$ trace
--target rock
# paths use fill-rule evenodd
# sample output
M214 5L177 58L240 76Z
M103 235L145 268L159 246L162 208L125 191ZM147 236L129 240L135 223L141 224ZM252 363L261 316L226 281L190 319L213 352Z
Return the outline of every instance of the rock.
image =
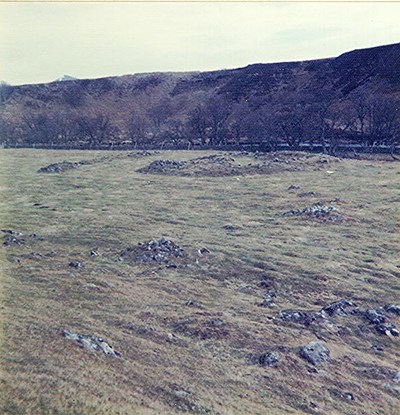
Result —
M300 351L300 356L302 357L312 364L316 366L326 362L330 361L330 350L322 344L318 342L310 342L309 344L303 347Z
M84 348L93 352L101 352L107 355L118 357L120 356L120 353L114 350L112 346L111 346L101 338L93 335L80 334L64 329L62 332L64 337L70 340L75 341L80 344Z
M87 288L93 288L98 289L98 286L96 284L92 283L84 283L83 285L82 283L82 287Z
M327 305L322 308L320 312L325 313L331 316L337 315L344 316L348 314L346 310L346 308L350 307L354 307L353 303L347 300L340 300Z
M266 352L260 356L258 360L260 365L265 366L272 367L270 366L275 366L278 364L279 360L279 358L277 354L273 352Z
M98 254L97 250L92 250L90 251L90 255L91 257L95 257L99 256L99 252Z
M250 285L245 285L247 286L240 287L238 290L239 292L247 294L253 294L255 290L255 288L254 287Z
M395 394L400 394L400 386L396 385L395 383L389 382L385 382L383 385L385 388L391 391L397 393Z
M71 261L69 264L69 266L77 269L83 268L83 264L81 262L77 261Z
M101 282L101 285L108 288L115 288L116 286L116 284L108 281L105 281Z
M398 305L390 304L392 305L387 305L385 306L385 310L388 312L393 313L397 315L400 315L400 306Z
M200 307L200 305L194 300L189 300L185 302L185 306L192 307Z
M203 255L211 253L211 252L208 248L204 247L203 247L198 250L198 254L199 256L203 256Z
M302 311L296 310L286 309L288 310L281 310L279 313L279 317L283 320L307 325L310 324L313 319L313 317L307 313Z
M212 318L214 319L210 319L208 322L209 325L212 326L218 327L224 325L225 323L222 319L218 318Z
M381 352L384 351L383 347L379 345L375 344L371 346L371 349L375 351Z
M350 401L354 401L355 399L353 394L349 392L344 392L342 395L344 399Z
M385 322L386 321L386 317L382 314L382 312L375 309L368 309L370 310L366 310L364 314L365 317L370 323L375 324L380 324Z
M300 186L298 185L294 185L296 184L289 186L288 190L296 190L300 189Z
M376 327L377 332L388 336L399 336L400 334L399 330L397 330L394 324L390 322L386 322L386 323L377 324Z
M23 245L26 243L25 239L21 238L18 236L10 235L6 235L3 240L3 245L7 246L16 245L18 246Z
M274 299L276 296L276 291L274 290L268 290L264 295L263 301L259 304L259 306L266 307L271 307L275 306Z

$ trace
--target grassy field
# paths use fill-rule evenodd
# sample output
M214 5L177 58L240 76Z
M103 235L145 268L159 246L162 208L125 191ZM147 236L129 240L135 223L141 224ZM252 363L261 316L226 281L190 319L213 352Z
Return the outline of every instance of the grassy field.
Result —
M110 414L235 414L315 414L398 415L400 383L394 376L400 363L399 337L382 336L361 316L335 316L328 325L304 325L283 321L277 316L282 309L317 310L335 300L349 299L363 310L399 302L399 162L345 160L319 165L310 163L297 170L275 171L271 174L222 177L188 177L142 174L135 171L158 158L187 160L210 152L170 152L138 158L121 157L57 174L36 174L37 169L55 161L92 159L105 153L70 151L0 150L0 203L1 227L44 238L27 237L24 245L1 246L1 414L55 414L59 415ZM184 248L189 257L175 268L119 260L119 252L126 247L165 236ZM102 337L121 353L120 359L89 351L62 336L63 328ZM333 203L343 220L334 222L281 214L287 210L308 207L319 201ZM331 350L331 361L316 368L299 356L299 348L314 340L323 341ZM257 363L258 355L271 350L279 354L279 364L266 368ZM275 306L259 307L268 288L276 290ZM78 270L68 265L74 259L85 266ZM199 258L197 250L206 246L211 252ZM251 162L251 157L234 155L243 163ZM400 318L395 315L390 318L399 328ZM294 183L301 189L287 190ZM370 348L379 344L381 352Z

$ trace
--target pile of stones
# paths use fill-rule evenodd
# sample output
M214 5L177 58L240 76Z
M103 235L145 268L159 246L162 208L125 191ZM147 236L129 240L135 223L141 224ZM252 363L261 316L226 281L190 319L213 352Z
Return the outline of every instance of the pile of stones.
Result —
M183 168L185 166L185 162L178 161L174 160L160 159L161 160L156 160L150 163L149 165L138 170L138 172L145 173L164 173L169 171Z
M126 248L120 252L120 258L125 259L133 259L140 262L149 263L159 263L157 264L168 263L172 259L183 258L185 255L184 250L172 241L162 237L159 241L153 240L139 244L135 247L130 247Z
M400 315L400 306L391 304L374 309L360 310L353 302L346 300L340 300L327 305L318 311L314 312L299 310L295 310L289 309L280 311L278 317L285 322L290 322L300 324L307 326L311 325L312 323L327 322L329 317L340 316L359 316L373 325L379 334L390 336L399 336L400 334L394 323L390 321L388 314L392 313L393 314Z
M51 164L47 166L41 168L36 172L41 173L61 173L68 170L74 169L82 165L82 163L80 162L71 162L64 160L64 161L57 163Z

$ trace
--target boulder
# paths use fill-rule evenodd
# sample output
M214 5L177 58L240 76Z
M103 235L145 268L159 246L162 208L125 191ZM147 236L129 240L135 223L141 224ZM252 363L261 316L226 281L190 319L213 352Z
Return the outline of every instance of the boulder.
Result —
M108 344L105 340L99 337L92 335L83 334L79 334L69 330L64 329L62 333L65 338L76 342L84 348L93 352L100 352L106 355L117 357L119 357L120 353L114 350L112 346Z
M267 367L276 366L279 362L279 358L277 354L273 352L266 352L261 355L258 360L259 364L263 366L269 366Z
M319 342L311 342L305 346L301 348L300 352L300 356L302 357L312 364L316 366L330 361L330 350L321 343Z

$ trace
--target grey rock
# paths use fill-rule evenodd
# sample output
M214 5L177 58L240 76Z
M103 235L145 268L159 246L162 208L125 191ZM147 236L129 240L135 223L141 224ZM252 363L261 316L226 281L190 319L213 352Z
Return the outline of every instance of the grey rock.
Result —
M387 312L393 313L397 315L400 315L400 305L397 305L391 304L384 307Z
M334 302L325 306L321 309L321 312L325 313L331 316L337 315L344 316L348 314L346 308L350 307L354 307L354 305L351 301L345 300L341 300Z
M386 389L391 391L397 394L400 394L400 386L394 383L390 382L385 382L383 385Z
M99 337L91 335L83 334L79 334L69 330L63 330L62 333L66 339L74 341L81 345L84 348L93 352L100 352L106 355L117 357L119 357L120 353L114 350L114 348L108 344L105 340Z
M240 292L246 294L253 294L255 290L255 288L254 287L250 285L246 285L246 286L241 287L237 290Z
M300 351L300 356L302 357L314 365L317 366L330 360L330 350L319 342L310 342L309 344L303 347Z
M276 353L272 352L266 352L260 356L258 360L260 365L265 366L271 367L272 366L276 366L279 362L279 357Z
M217 327L221 326L225 324L224 320L223 320L219 318L213 318L208 321L209 325Z
M98 289L98 286L96 284L92 283L85 283L81 285L85 288L93 288Z
M377 344L375 344L371 346L371 349L375 351L381 352L384 351L383 347Z
M377 324L376 327L377 332L384 335L391 336L396 336L396 337L400 335L400 333L396 328L394 324L390 322L386 322L386 323Z
M198 251L198 255L200 256L204 256L206 254L212 253L211 252L208 248L204 247L200 248Z
M26 241L24 239L17 235L16 236L12 235L6 235L3 240L3 244L4 246L8 246L17 245L17 246L24 245Z
M70 267L78 269L83 268L83 264L81 262L77 261L70 261L69 265Z
M276 291L274 290L268 290L264 295L264 297L262 301L259 305L259 306L264 307L273 307L275 306L274 299L276 296Z
M307 325L310 324L313 319L313 317L309 314L305 312L299 310L295 310L287 309L285 310L281 310L279 313L279 317L283 320Z
M366 310L364 314L365 318L371 323L374 324L378 324L383 323L386 321L386 317L383 315L381 311L374 309L368 309L370 310Z
M299 185L293 184L294 185L289 186L288 190L296 190L300 189L300 186Z

